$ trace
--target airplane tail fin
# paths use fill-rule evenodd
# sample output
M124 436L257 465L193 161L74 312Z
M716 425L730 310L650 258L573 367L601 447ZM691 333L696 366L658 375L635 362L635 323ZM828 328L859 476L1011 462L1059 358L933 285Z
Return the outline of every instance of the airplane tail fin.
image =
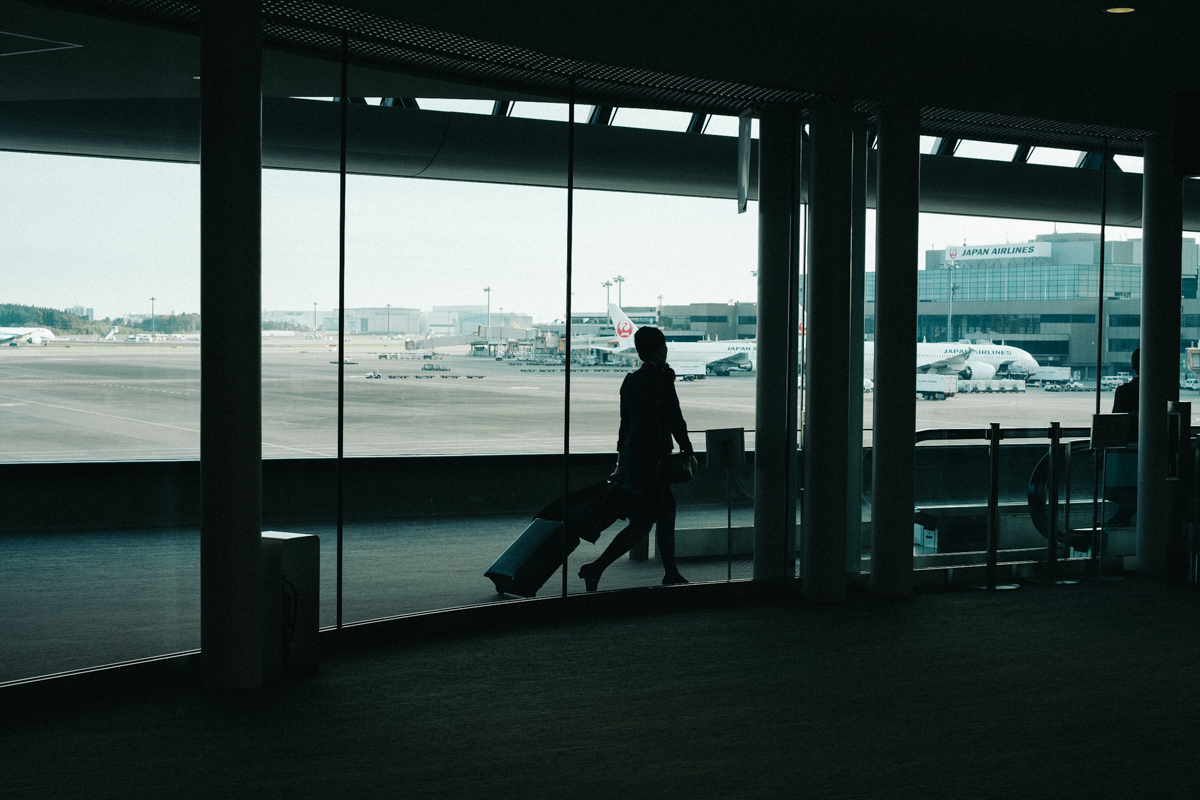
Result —
M620 308L617 304L609 303L609 314L615 330L618 339L625 343L632 345L633 336L638 328Z

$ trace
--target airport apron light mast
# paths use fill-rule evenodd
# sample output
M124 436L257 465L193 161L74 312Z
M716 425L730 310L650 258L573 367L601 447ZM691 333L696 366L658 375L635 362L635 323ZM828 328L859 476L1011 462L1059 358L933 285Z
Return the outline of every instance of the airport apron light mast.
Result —
M953 297L956 287L954 280L954 270L962 268L952 260L940 268L948 271L949 282L948 289L947 326L946 342L950 342L954 341L952 330L952 319Z

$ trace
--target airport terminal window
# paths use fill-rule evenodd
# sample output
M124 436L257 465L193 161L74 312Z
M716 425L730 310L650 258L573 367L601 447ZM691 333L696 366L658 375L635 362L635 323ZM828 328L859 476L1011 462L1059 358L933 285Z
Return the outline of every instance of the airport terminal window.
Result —
M1124 315L1110 315L1109 320L1109 328L1126 327L1133 327L1135 328L1140 326L1140 314L1126 314Z
M1111 352L1131 352L1140 346L1140 339L1114 339L1110 338L1108 341L1108 350Z
M1097 318L1092 314L1042 314L1040 317L1040 322L1046 324L1095 324Z
M686 130L691 118L691 114L675 111L668 111L627 107L622 107L617 109L611 124L621 127L628 127L664 131L681 132Z
M0 231L4 266L0 313L0 461L8 462L0 554L0 682L189 650L199 646L199 546L195 505L199 438L201 336L205 334L200 316L199 167L191 163L1 151ZM18 33L83 44L71 54L89 53L119 63L129 42L142 35L138 26L107 19L100 34L87 16L4 3L23 22ZM199 43L195 37L157 30L161 59L138 73L147 86L170 87L181 109L198 96L190 76L199 73ZM54 72L62 52L7 53L0 80L9 99L19 96L31 108L43 106L87 126L74 98L94 94L40 96L12 80L27 69ZM149 112L138 124L146 140L171 140L186 154L190 131L185 122ZM45 149L59 149L65 140L55 137ZM15 462L43 462L31 469ZM221 332L208 332L219 346Z
M492 114L495 101L470 99L446 98L417 98L419 109L426 110L462 113L485 114Z
M1010 334L1025 333L1040 333L1040 321L1045 321L1034 314L1006 315L992 314L994 315L964 315L962 324L967 334L978 333Z
M1047 147L1034 147L1027 162L1031 164L1065 167L1074 167L1079 160L1080 152L1071 150Z
M962 140L955 152L955 157L1002 161L1011 161L1016 149L1016 145L975 140Z

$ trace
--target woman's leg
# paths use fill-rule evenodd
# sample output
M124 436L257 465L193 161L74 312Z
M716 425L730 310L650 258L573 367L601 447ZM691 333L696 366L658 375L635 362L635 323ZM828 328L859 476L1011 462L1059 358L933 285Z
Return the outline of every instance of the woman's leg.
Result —
M677 567L675 555L675 528L676 506L670 486L663 486L662 491L656 525L656 547L664 565L665 573L663 583L667 585L687 583L686 579L681 575Z
M586 591L595 591L600 577L604 570L627 552L643 538L647 536L653 523L652 521L631 519L628 525L616 535L599 557L593 562L582 565L579 571L579 576L585 580Z

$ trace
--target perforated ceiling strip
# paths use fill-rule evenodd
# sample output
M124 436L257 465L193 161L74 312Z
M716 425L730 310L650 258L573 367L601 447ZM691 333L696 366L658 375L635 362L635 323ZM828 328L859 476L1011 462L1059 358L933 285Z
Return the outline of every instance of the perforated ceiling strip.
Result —
M620 106L645 106L704 113L733 114L767 103L803 104L817 95L812 93L683 76L558 57L433 29L400 20L312 0L262 0L264 45L275 49L337 60L343 31L349 38L350 57L356 64L447 79L505 91L566 97L568 76L575 75L580 101ZM1139 152L1146 131L932 107L922 108L922 131L930 135L993 140L1085 150L1098 150L1106 138L1114 152ZM199 4L175 0L45 0L43 4L195 33L200 32ZM861 100L854 107L871 117L881 104Z

